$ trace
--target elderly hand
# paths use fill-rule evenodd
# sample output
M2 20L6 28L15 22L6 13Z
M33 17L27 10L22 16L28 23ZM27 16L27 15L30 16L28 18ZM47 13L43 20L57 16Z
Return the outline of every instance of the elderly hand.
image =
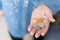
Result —
M55 22L55 19L53 18L52 11L45 5L39 5L38 7L34 9L32 13L30 25L29 24L28 30L32 36L33 35L35 34L35 36L37 39L40 35L44 36L47 32L49 27L50 22ZM40 29L36 31L35 29L34 31L34 26L38 18L43 18L44 20L43 21L44 25L45 25L43 29Z

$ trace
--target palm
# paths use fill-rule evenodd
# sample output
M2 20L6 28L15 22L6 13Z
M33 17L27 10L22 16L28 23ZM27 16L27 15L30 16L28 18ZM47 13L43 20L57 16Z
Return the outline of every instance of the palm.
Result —
M28 29L31 35L34 35L34 33L36 38L37 38L41 35L44 36L48 30L50 22L54 22L52 21L53 19L54 20L51 13L52 13L48 8L40 7L36 8L35 8L32 13L30 26L29 27ZM41 29L36 31L33 29L34 25L36 22L38 18L43 18L45 20L43 22L45 26L41 31ZM50 19L52 18L52 20ZM44 9L43 10L43 8L44 8Z

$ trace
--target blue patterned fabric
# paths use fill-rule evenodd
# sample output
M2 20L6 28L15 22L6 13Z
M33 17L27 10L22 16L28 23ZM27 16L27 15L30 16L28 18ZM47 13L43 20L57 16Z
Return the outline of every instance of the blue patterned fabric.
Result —
M8 29L11 34L15 37L19 37L20 38L24 36L28 31L27 30L28 25L29 26L32 12L32 10L38 6L39 5L43 4L47 5L52 11L54 15L59 9L60 11L60 7L59 3L60 5L60 0L0 0L2 1L3 9L5 14L4 15L6 19L8 25Z
M0 1L0 10L2 10L2 5L1 0Z

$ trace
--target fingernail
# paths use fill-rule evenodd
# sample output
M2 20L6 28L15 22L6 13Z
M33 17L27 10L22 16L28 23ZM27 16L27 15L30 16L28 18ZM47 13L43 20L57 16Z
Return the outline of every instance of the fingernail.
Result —
M40 36L36 35L34 36L37 38Z
M41 34L41 36L44 36L44 34Z
M30 35L34 35L35 34L31 32Z
M50 17L50 21L53 22L57 21L52 17Z
M55 19L52 19L52 22L55 22Z
M30 29L27 30L30 32Z

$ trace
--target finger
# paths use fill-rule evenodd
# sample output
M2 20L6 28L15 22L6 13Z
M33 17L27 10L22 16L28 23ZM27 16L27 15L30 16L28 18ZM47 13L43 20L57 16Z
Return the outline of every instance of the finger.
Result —
M32 36L34 35L36 31L33 29L32 29L30 33Z
M32 29L34 25L33 23L31 24L30 25L28 28L29 33Z
M41 35L41 30L38 30L35 35L36 39L37 38Z
M47 33L49 26L50 22L46 20L45 21L45 27L42 29L41 34L43 36Z
M52 14L46 14L46 16L51 22L55 22L55 19L54 19Z
M30 26L28 28L29 33L33 27L35 22L36 22L37 18L32 17L31 19Z
M50 16L48 17L51 22L55 22L55 18L54 20L53 15L52 17Z

